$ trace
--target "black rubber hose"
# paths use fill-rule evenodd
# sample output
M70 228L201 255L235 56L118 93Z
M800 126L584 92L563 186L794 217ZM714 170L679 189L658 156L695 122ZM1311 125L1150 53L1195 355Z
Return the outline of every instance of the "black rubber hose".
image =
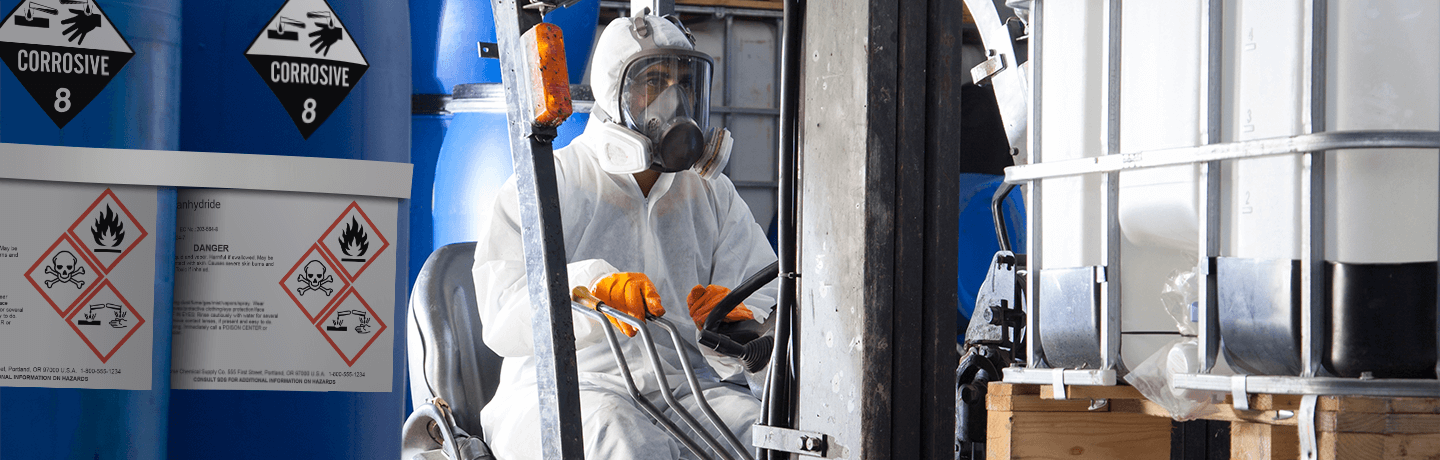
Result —
M715 331L703 330L699 339L699 343L724 355L737 358L742 360L747 371L751 373L759 372L769 363L774 344L773 336L763 336L750 341L742 345L727 335Z
M774 342L762 402L762 423L767 426L789 427L791 422L791 389L792 371L790 350L796 299L796 283L793 275L797 273L797 208L799 204L796 183L801 170L797 160L798 146L797 138L802 58L801 53L806 5L804 0L786 0L783 8L782 55L780 95L780 117L778 125L778 168L779 176L777 220L779 225L777 236L780 279L779 293L777 298ZM761 454L763 459L788 458L786 453L762 449Z
M703 329L709 331L717 331L724 318L728 314L745 299L777 277L779 265L778 261L763 268L734 289L716 305L706 318Z
M1001 251L1012 252L1006 223L1002 207L1003 202L1014 188L1015 184L1004 183L996 190L991 202L991 210L999 245Z

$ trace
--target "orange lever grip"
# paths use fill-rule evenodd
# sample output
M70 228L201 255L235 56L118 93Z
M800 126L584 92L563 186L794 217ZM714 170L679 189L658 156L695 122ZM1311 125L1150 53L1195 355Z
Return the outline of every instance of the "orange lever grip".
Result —
M575 287L572 291L572 300L581 304L593 310L598 310L598 306L603 303L600 299L594 296L586 287L581 286L579 287Z

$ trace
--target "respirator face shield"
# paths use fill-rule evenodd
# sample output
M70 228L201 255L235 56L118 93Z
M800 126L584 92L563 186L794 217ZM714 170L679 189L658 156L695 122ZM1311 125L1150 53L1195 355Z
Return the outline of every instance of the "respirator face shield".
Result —
M676 172L688 169L700 162L707 153L707 143L714 137L708 123L711 79L713 62L703 53L674 49L656 49L636 56L626 67L620 88L619 103L623 125L649 139L650 169L662 172Z

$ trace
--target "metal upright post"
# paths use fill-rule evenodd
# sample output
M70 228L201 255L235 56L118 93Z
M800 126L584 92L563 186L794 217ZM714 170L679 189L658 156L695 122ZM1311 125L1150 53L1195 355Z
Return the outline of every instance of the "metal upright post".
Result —
M521 214L522 234L529 294L535 309L532 319L541 429L541 451L545 459L582 459L583 454L577 367L563 233L552 146L556 129L536 126L523 107L528 102L528 77L520 41L520 35L542 21L542 15L536 10L526 9L515 0L492 0L507 109L507 119Z
M648 8L650 15L661 16L675 14L675 0L630 0L631 8L631 16L639 16L641 12Z
M1325 199L1326 151L1313 151L1305 155L1301 184L1302 196L1307 201L1302 209L1302 257L1301 280L1302 377L1314 377L1320 372L1323 348L1326 333L1323 308L1327 308L1326 291L1328 284L1325 279ZM1309 87L1307 133L1325 132L1326 90L1327 0L1311 0L1310 5L1310 16L1308 48Z
M1100 337L1101 369L1105 371L1119 367L1121 310L1121 233L1118 218L1118 200L1120 172L1114 171L1104 174L1104 235L1101 270L1096 280L1104 283L1101 293ZM1122 0L1107 0L1104 30L1106 43L1104 76L1106 104L1104 108L1104 155L1114 155L1120 153L1120 128L1121 70Z
M1198 305L1199 328L1198 333L1199 373L1208 373L1215 365L1219 352L1219 347L1217 274L1213 263L1219 256L1220 204L1222 161L1211 161L1199 164L1200 182L1204 187L1202 191L1199 221L1197 272L1200 276L1198 288ZM1223 57L1223 0L1208 0L1205 5L1205 25L1201 30L1206 48L1206 55L1201 63L1206 84L1205 88L1203 128L1205 146L1221 143L1221 76Z
M1027 263L1026 290L1026 367L1038 368L1041 360L1038 328L1040 297L1040 281L1042 262L1042 206L1041 200L1042 180L1033 180L1024 185L1027 215ZM1031 164L1039 164L1042 160L1041 111L1043 90L1042 81L1042 65L1044 9L1044 0L1035 0L1032 4L1029 45L1031 90L1031 100L1029 118L1029 155Z

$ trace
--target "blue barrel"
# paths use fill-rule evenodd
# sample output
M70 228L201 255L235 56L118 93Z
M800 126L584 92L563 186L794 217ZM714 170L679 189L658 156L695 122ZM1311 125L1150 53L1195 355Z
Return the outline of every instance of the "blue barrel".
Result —
M411 160L414 165L410 209L410 248L412 255L408 269L408 285L412 285L433 245L433 221L431 215L431 190L433 186L436 160L451 116L444 108L444 102L448 99L449 87L442 85L437 73L439 41L441 34L442 13L447 2L440 0L409 0L412 37L412 79ZM407 413L410 411L407 399Z
M434 234L455 232L435 226L440 212L449 217L454 213L432 209L437 164L446 164L449 170L455 165L439 161L443 144L460 145L445 138L454 118L437 101L451 93L455 86L470 83L491 83L500 81L499 60L479 57L477 42L493 43L497 41L494 28L493 11L490 0L410 0L413 52L412 71L414 102L412 122L412 160L415 166L411 210L411 247L414 254L409 267L409 276L412 283L429 252L449 242L435 239ZM595 37L595 28L598 21L599 0L583 0L577 4L551 12L544 19L560 26L564 34L568 70L572 83L579 83L583 78ZM497 132L503 137L509 134L478 124L482 115L460 115L462 126L479 126L491 135ZM461 162L480 161L484 167L504 167L507 171L500 179L508 176L509 163L507 154L503 166L476 159L460 159ZM479 185L458 185L460 192L474 192ZM485 142L476 133L460 133L463 138ZM478 176L492 180L494 174L487 172ZM453 184L457 178L452 175L448 179ZM446 204L460 207L459 202Z
M499 60L479 57L477 42L496 43L491 0L410 0L412 39L412 78L413 88L411 158L414 165L410 211L411 258L408 271L408 281L411 286L430 252L448 242L475 240L473 225L457 233L448 222L438 225L439 220L451 218L470 192L499 185L489 185L454 169L470 162L480 162L482 168L505 168L501 181L509 174L509 153L504 154L505 162L501 165L474 153L462 154L457 147L465 141L447 139L447 135L455 116L443 106L455 86L467 83L500 81ZM598 20L599 0L583 0L579 3L548 14L545 19L562 27L566 44L568 67L572 83L578 83L584 75ZM467 132L458 135L467 139L479 139L473 130L485 130L492 137L496 131L484 121L488 117L473 113L461 113L458 126ZM447 142L454 149L445 163L440 161L441 152ZM450 237L469 238L460 240L439 240L435 237L443 231ZM445 178L437 183L437 167L444 163ZM439 211L433 205L440 196L447 210ZM493 180L494 172L487 169L484 180ZM413 410L412 401L406 399L406 414ZM432 194L438 185L447 193L440 195ZM572 131L577 122L569 121L564 129ZM503 127L505 114L501 110L499 120ZM460 213L473 214L476 210L471 208ZM580 115L579 126L583 126L585 116ZM566 143L573 135L562 135ZM500 130L502 138L509 135Z
M369 67L334 110L307 138L244 54L287 1L261 0L240 2L188 2L184 11L183 57L180 146L182 150L405 162L410 160L410 112L411 60L409 15L406 2L327 0L346 30L346 37L359 47ZM399 455L399 435L403 416L404 334L394 335L392 392L378 393L211 390L176 390L171 393L170 458L331 458L392 460ZM398 262L392 326L403 330L407 289L403 272L408 262L408 203L402 202L395 248Z
M158 212L151 235L156 246L155 257L154 311L147 325L153 335L151 391L32 388L0 388L0 458L166 458L166 429L170 405L171 306L174 267L175 189L160 189L157 194ZM175 150L178 142L180 0L147 0L123 2L101 1L96 4L112 26L124 37L134 54L87 105L70 107L77 111L61 130L8 68L0 74L0 142L88 147ZM12 12L22 1L0 0L0 12Z
M441 246L451 243L477 240L485 228L495 193L513 171L512 155L502 90L499 83L457 85L453 106L462 107L455 113L439 155L434 187L434 243ZM593 99L583 87L572 86L572 95L577 111L558 130L553 146L558 149L568 144L583 131L588 119L588 105Z
M433 237L429 251L452 242L473 241L479 237L480 226L495 191L512 172L511 153L505 117L503 93L474 86L465 95L458 85L499 82L499 60L479 58L477 42L496 42L492 8L489 0L443 1L435 74L441 88L452 88L454 101L464 101L471 108L455 109L436 159L433 180ZM551 12L544 19L562 27L566 48L567 70L573 85L583 79L594 42L599 10L599 0L583 0L577 4ZM557 149L566 145L582 131L589 117L579 106L583 96L577 96L577 113L561 126L554 144Z
M977 295L989 270L989 265L995 253L1000 250L991 210L991 201L996 191L1003 182L1003 176L962 172L959 179L961 194L958 232L959 238L957 261L957 292L958 296L957 341L963 343L965 330L975 306ZM1005 214L1012 250L1023 252L1026 245L1026 216L1021 191L1017 188L1003 201L1002 210Z
M500 69L498 60L479 58L477 42L493 43L497 41L494 29L494 17L490 0L430 0L428 4L441 3L441 16L437 34L431 37L439 39L435 48L434 73L442 91L461 84L499 81ZM561 27L566 48L567 69L574 85L582 80L594 41L600 4L599 0L583 0L576 4L550 12L544 19ZM425 39L417 29L416 41ZM422 2L414 0L412 6Z
M330 116L308 138L304 137L268 85L244 55L286 0L261 0L241 2L190 2L184 10L185 20L183 54L180 150L409 162L409 100L407 88L411 86L408 12L404 2L364 2L357 0L329 0L354 43L360 48L369 67Z

